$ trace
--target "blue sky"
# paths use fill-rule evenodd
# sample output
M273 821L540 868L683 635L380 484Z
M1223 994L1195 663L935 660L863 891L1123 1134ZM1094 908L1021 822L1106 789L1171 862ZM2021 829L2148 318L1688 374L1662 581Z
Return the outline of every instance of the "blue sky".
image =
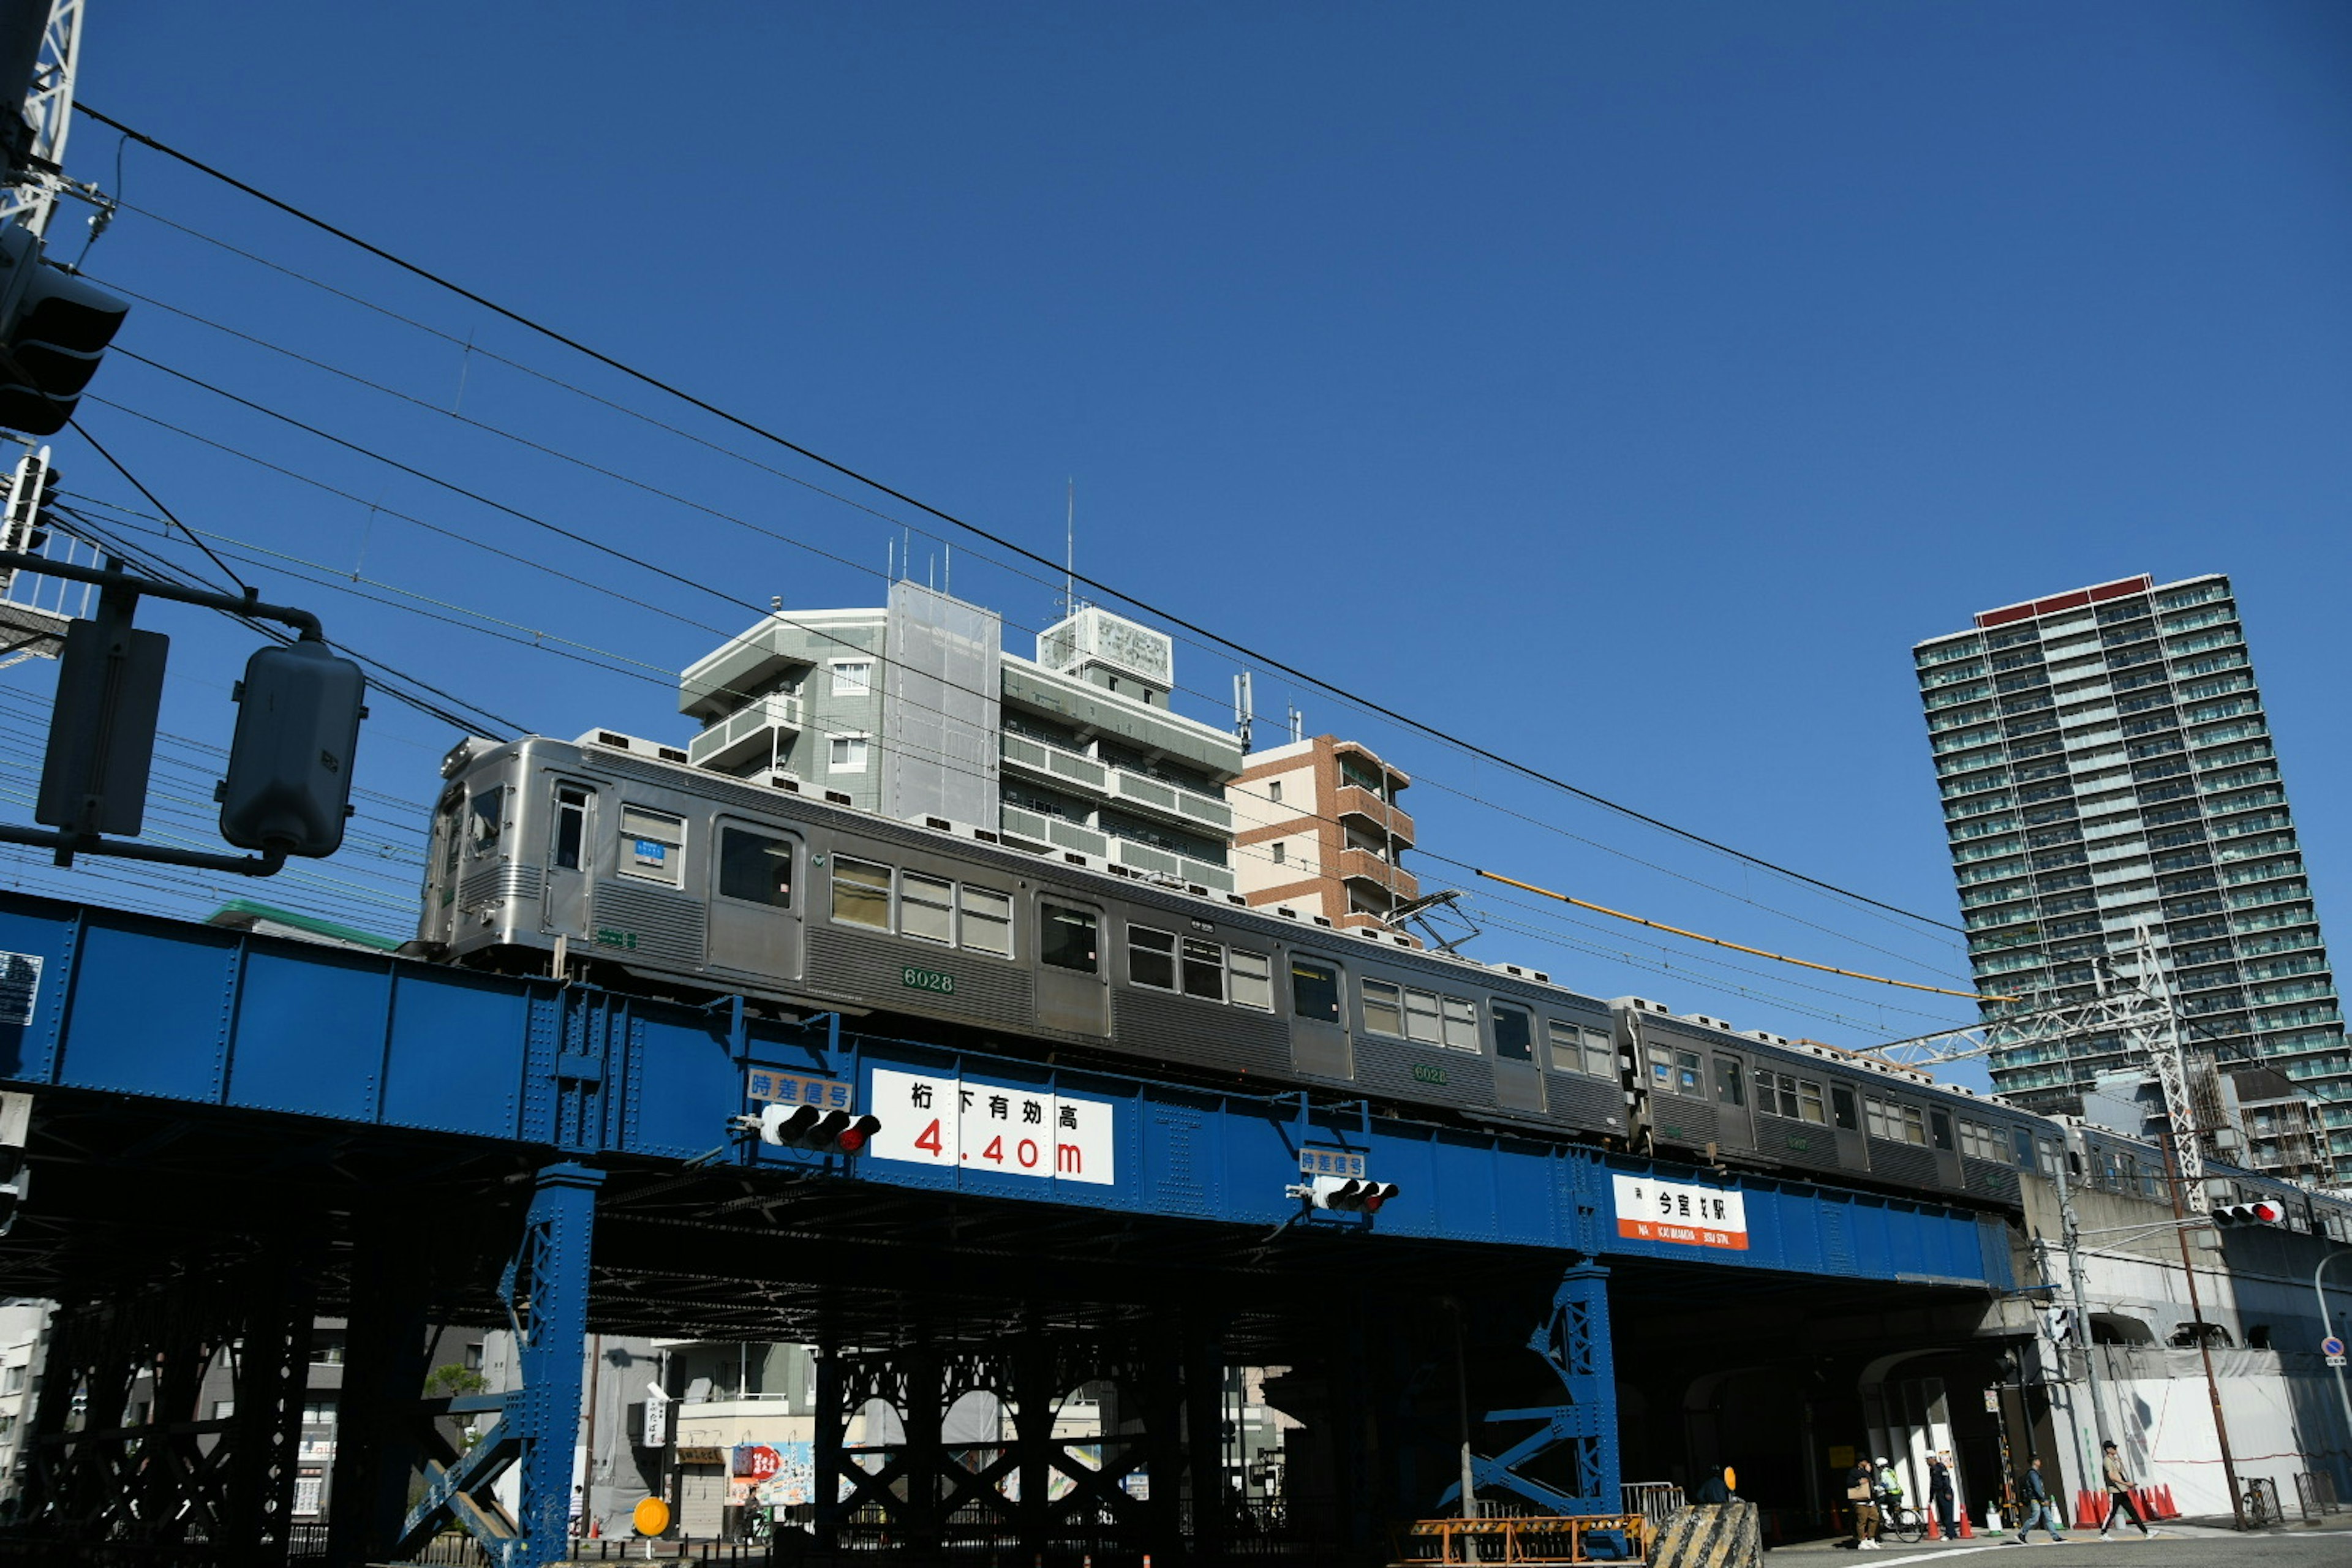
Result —
M1077 484L1080 566L1108 582L1388 705L1698 831L1943 920L1957 913L1906 648L1990 605L2123 574L2234 574L2324 912L2347 884L2340 603L2352 396L2352 13L2333 5L728 6L245 6L236 12L99 0L89 21L83 100L430 267L1035 550L1059 552L1065 479ZM238 568L369 651L535 730L685 735L665 679L777 594L798 608L877 602L892 522L791 481L835 482L137 148L84 120L68 162L132 206L89 253L90 273L142 295L120 345L709 586L664 581L116 355L83 419L184 518L245 544ZM1918 980L1965 972L1958 946L1602 814L1261 673L1260 705L1368 742L1420 780L1411 798L1427 848L1729 938ZM1489 900L1485 956L1529 960L1575 985L1853 1045L1963 1017L1966 1005L1741 969ZM380 700L362 760L370 813L342 859L240 892L402 929L412 910L414 826L449 730ZM218 742L247 634L158 608L175 642L173 733ZM215 889L113 867L59 874L18 858L0 879L110 901L201 910ZM1053 587L954 537L955 589L1005 612L1013 647L1050 616ZM1234 661L1181 646L1179 707L1218 720ZM130 505L137 499L69 436L58 443L69 490ZM0 707L20 737L51 681L38 664L0 671ZM488 356L501 355L769 466L670 435ZM188 311L396 390L404 403L173 312ZM229 253L188 228L415 320L430 334ZM203 753L181 750L184 817L210 793ZM352 595L432 597L457 626ZM636 489L481 428L487 425L626 476Z

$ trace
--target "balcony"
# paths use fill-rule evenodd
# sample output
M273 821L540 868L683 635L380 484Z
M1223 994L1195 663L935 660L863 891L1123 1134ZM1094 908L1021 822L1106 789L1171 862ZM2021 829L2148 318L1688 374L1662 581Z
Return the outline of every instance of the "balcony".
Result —
M1370 850L1349 847L1341 850L1336 873L1342 881L1361 880L1391 891L1398 900L1418 897L1418 879Z
M1044 846L1079 852L1096 858L1108 858L1110 841L1107 836L1073 822L1005 804L1000 807L1000 828L1004 836Z
M1002 759L1006 767L1068 788L1073 785L1170 821L1195 827L1206 826L1221 836L1232 833L1233 811L1223 801L1133 771L1113 768L1076 753L1008 731L1002 738Z
M1228 868L1131 840L1114 839L1112 856L1116 863L1138 871L1167 877L1182 882L1209 888L1213 892L1224 893L1234 891L1235 879Z
M1392 804L1382 800L1376 794L1359 785L1343 784L1336 793L1336 813L1342 817L1356 816L1366 819L1397 840L1401 847L1410 847L1416 839L1412 816Z
M803 700L796 695L773 694L757 700L713 724L688 742L688 758L691 765L723 770L780 752L782 739L799 733L803 727Z

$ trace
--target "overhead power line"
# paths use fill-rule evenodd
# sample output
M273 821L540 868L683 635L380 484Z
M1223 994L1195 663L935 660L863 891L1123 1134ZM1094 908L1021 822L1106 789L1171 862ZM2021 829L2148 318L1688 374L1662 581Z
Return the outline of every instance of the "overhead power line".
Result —
M1259 665L1417 733L1447 744L1520 776L1693 844L1842 898L1939 929L1959 931L1960 927L1820 879L1640 811L1336 685L1085 574L933 505L551 327L112 118L82 101L76 108L124 136L325 234L663 395L1039 566L1045 567Z

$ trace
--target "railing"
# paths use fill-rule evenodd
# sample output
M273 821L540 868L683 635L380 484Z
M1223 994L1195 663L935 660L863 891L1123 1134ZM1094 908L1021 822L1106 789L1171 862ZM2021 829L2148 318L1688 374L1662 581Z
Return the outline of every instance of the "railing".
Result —
M2340 1508L2332 1474L2323 1472L2306 1472L2296 1475L2295 1485L2303 1518L2308 1522L2339 1512Z
M1178 820L1195 822L1228 832L1234 824L1231 807L1220 799L1129 769L1114 768L1090 758L1009 731L1002 736L1001 756L1005 763L1055 780L1081 784L1093 791Z
M2259 1528L2283 1521L2284 1517L2278 1490L2274 1479L2263 1478L2242 1479L2240 1496L2242 1515L2248 1528Z
M1627 1515L1639 1515L1648 1521L1652 1533L1662 1528L1667 1520L1685 1504L1685 1493L1680 1484L1666 1482L1624 1483L1621 1486L1622 1510Z
M1419 1521L1405 1528L1398 1559L1402 1563L1454 1564L1480 1563L1530 1565L1639 1562L1644 1557L1649 1521L1639 1514L1620 1516L1444 1519Z
M737 761L745 748L776 731L798 732L803 726L803 699L795 695L773 694L758 700L697 735L688 743L688 763L697 766Z
M1102 858L1108 856L1110 840L1104 835L1071 822L1006 804L1000 807L1000 827L1004 834Z

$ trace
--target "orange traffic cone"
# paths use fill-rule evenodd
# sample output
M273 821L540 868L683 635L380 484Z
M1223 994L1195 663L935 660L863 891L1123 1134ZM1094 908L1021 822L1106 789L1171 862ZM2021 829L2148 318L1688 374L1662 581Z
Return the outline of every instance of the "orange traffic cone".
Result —
M1956 1519L1957 1526L1957 1538L1964 1540L1973 1539L1969 1515L1966 1509L1957 1511Z
M1925 1513L1925 1539L1930 1541L1941 1540L1937 1517L1932 1507Z

